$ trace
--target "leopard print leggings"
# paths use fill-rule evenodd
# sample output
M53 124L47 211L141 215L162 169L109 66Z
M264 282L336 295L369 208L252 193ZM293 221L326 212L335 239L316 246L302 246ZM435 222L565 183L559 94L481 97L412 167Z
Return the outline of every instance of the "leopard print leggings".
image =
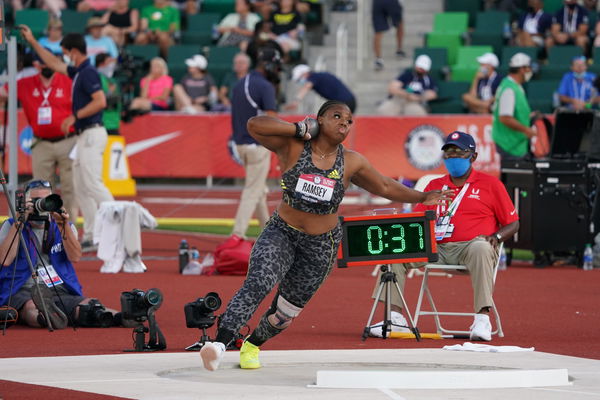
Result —
M267 295L271 292L275 285L279 283L278 294L297 307L303 308L320 287L332 270L342 234L339 223L332 231L318 235L309 235L290 226L275 212L252 248L248 273L245 282L229 303L225 312L221 317L217 341L228 343L234 332L238 332L247 322ZM276 296L273 305L264 315L251 337L250 342L258 346L282 331L275 328L266 320L267 315L273 313L277 298Z

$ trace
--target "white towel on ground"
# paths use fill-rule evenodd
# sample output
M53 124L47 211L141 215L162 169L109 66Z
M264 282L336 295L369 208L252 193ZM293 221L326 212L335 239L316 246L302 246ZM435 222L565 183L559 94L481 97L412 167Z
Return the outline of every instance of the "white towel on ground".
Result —
M517 346L496 346L484 344L477 344L469 342L465 342L464 344L451 345L447 345L442 348L446 350L461 351L488 352L494 353L499 352L516 352L533 351L536 349L533 347L525 348Z

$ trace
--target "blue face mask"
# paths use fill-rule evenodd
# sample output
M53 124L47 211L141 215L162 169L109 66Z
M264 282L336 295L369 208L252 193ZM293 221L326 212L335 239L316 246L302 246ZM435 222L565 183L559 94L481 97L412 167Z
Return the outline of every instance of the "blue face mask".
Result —
M446 168L452 177L460 177L465 175L469 169L471 164L470 158L448 158L443 160Z

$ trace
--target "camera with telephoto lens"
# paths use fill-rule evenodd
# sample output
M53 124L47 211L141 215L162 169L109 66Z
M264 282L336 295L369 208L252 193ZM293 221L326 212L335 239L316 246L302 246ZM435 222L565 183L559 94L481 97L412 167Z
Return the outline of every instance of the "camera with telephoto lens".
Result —
M106 309L98 299L91 299L88 304L80 305L79 306L78 326L85 327L100 327L105 328L113 326L113 316L111 312L106 311Z
M53 212L62 213L63 202L61 198L58 194L51 194L43 198L32 198L31 201L33 204L33 210L28 219L31 221L45 221L49 219L49 213ZM24 193L22 197L18 192L16 195L16 202L15 207L18 213L24 213L26 209L26 205Z
M214 324L216 317L213 313L221 306L222 302L218 294L214 292L209 292L208 294L192 302L188 303L184 306L184 310L186 321L186 326L189 328L209 328Z
M134 289L128 292L122 292L120 300L121 302L122 314L122 318L128 320L145 321L148 317L148 312L151 307L158 308L162 302L163 298L162 293L157 289L153 288L146 291L138 289Z

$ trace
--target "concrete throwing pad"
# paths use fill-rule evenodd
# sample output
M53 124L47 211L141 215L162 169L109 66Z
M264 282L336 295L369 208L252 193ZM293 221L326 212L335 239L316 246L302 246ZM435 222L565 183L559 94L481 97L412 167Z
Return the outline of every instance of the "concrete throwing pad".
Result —
M435 369L444 366L439 366L429 371L347 371L343 370L329 371L318 371L316 387L323 388L383 388L406 389L478 389L501 388L548 387L570 385L567 369L533 370L488 370L484 371L474 369L466 371L440 371Z
M376 350L262 351L260 355L263 368L256 370L241 370L238 365L239 352L227 352L220 369L214 372L203 370L198 352L167 352L116 354L112 355L26 358L0 358L0 377L7 380L144 400L222 399L268 400L272 399L349 400L425 400L453 398L472 400L510 398L514 400L527 400L600 399L600 361L535 352L519 353L492 353L456 352L437 349L411 349L401 350L380 349ZM351 379L357 382L366 380L365 373L395 374L394 379L412 379L415 383L420 379L420 389L397 389L388 379L369 388L324 388L317 371L330 373L334 371L364 374ZM554 383L542 382L522 384L520 388L501 379L500 374L521 373L525 374L540 373L545 370L563 371ZM461 375L472 382L480 381L487 374L496 374L496 389L466 388L440 389L444 379ZM427 374L426 378L414 378L415 374ZM570 385L565 380L568 369ZM526 387L532 384L541 385L537 387ZM553 386L561 383L565 386Z

